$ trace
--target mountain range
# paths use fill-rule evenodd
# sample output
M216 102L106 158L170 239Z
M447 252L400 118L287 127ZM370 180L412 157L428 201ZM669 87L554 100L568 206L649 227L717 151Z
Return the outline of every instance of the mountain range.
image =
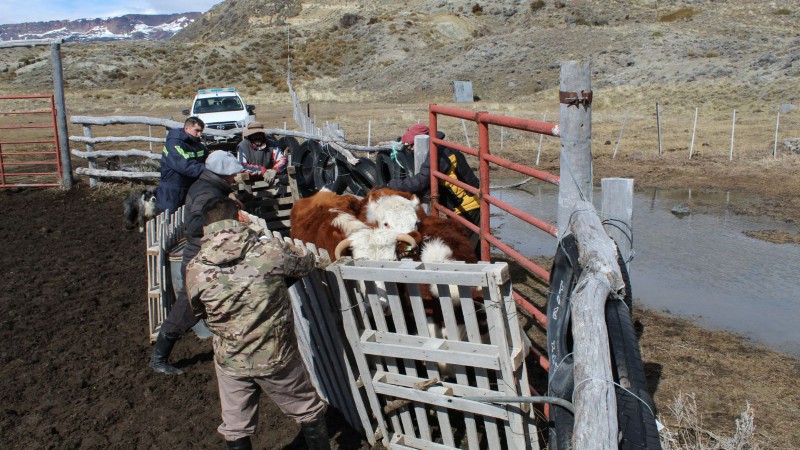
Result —
M203 14L199 12L182 13L154 15L130 14L117 17L88 19L50 21L0 25L0 41L17 40L48 39L63 39L67 41L83 41L140 40L167 40L188 26Z

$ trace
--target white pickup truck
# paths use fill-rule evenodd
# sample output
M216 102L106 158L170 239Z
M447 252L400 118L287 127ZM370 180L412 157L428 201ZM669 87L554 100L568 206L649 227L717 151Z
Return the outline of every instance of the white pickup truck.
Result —
M250 123L256 120L255 106L246 104L235 88L231 87L222 88L200 89L196 95L191 109L186 109L181 112L185 115L196 116L204 122L206 131L216 130L223 131L233 131L232 135L204 134L205 139L217 143L237 142L241 140L243 130Z

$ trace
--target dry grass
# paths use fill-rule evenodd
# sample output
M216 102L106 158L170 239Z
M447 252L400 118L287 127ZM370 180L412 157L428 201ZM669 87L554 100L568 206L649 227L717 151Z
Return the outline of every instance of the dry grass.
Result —
M728 436L716 434L705 429L699 412L695 395L679 393L672 404L668 408L672 416L668 418L660 417L661 422L668 422L660 432L662 446L664 450L715 450L719 449L730 450L757 450L761 447L755 440L755 431L754 414L749 403L735 421L736 428L732 435Z

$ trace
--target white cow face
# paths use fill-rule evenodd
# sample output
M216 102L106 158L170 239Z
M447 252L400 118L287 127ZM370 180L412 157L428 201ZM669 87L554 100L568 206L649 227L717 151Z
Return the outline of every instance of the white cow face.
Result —
M367 206L367 221L376 223L379 228L390 229L400 233L408 233L417 229L418 222L417 213L420 203L419 199L415 196L411 199L396 195L388 195L369 202Z
M354 259L383 260L397 260L396 249L398 236L398 232L390 229L368 228L353 233L347 238L351 240L350 247Z

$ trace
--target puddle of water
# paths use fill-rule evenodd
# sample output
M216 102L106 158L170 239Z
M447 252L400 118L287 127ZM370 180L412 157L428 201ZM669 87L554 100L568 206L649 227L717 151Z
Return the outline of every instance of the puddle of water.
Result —
M660 190L634 194L633 229L635 257L630 266L634 298L651 308L693 318L702 325L742 334L775 350L800 356L800 278L797 273L800 256L800 245L774 244L745 236L744 231L771 229L796 233L798 226L762 217L737 216L719 208L711 208L723 212L705 214L693 213L680 219L670 212L676 205L694 200L713 207L747 199L746 195L731 193L699 193L686 190ZM498 236L526 256L554 256L556 240L545 233L526 224L494 207L491 222ZM556 220L557 186L531 186L525 190L499 190L492 193L502 200L552 223ZM600 192L595 192L595 204L599 206Z

